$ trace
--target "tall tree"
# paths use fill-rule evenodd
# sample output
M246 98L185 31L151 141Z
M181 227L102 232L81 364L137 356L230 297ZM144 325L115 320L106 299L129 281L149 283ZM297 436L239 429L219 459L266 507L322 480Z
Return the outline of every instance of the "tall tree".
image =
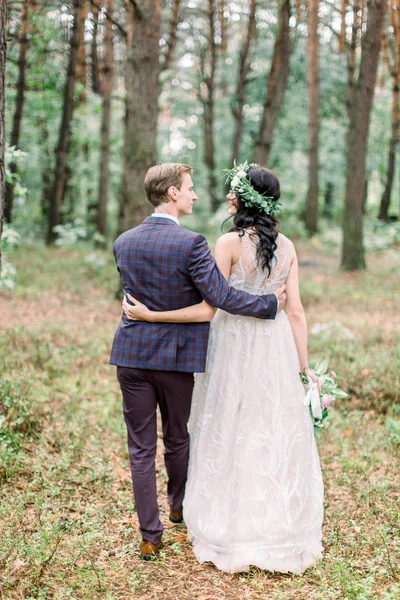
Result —
M89 0L82 0L81 5L81 14L79 20L79 43L76 73L76 82L82 85L83 88L80 96L80 100L85 101L85 90L87 79L87 61L86 54L85 31L85 24L89 9Z
M269 156L273 140L273 136L282 105L287 84L289 69L289 61L291 48L290 31L289 23L291 11L291 4L290 0L279 0L279 7L277 31L272 61L267 84L262 117L261 119L259 132L255 143L254 152L254 158L257 163L265 166L268 162Z
M319 48L318 25L318 16L319 0L308 0L308 79L309 101L308 141L309 159L308 176L309 184L306 204L305 217L306 228L311 235L315 234L317 230L318 218L318 197L319 193L318 176L319 132L320 119L319 118Z
M384 220L388 220L388 215L394 177L395 171L395 166L396 150L399 138L399 93L400 61L400 0L390 0L390 14L393 31L394 45L394 56L392 60L390 59L388 49L386 55L392 80L392 129L389 149L388 160L387 178L385 188L380 202L379 219Z
M349 127L347 137L347 163L345 205L343 224L342 266L346 270L353 270L365 268L365 259L363 243L363 207L365 191L365 166L370 116L376 79L386 6L386 0L368 0L366 29L362 39L360 67L359 73L349 109Z
M220 35L220 50L222 56L226 56L227 50L227 21L225 12L226 10L226 0L219 0L219 13Z
M91 83L92 91L97 94L100 94L101 91L99 71L98 42L97 37L98 33L99 17L99 8L97 3L91 3L92 27L92 34L90 54L91 68L90 72L91 76Z
M340 33L339 52L345 52L346 48L346 22L347 4L347 0L341 0L341 29Z
M177 31L181 16L181 0L173 0L171 18L169 24L168 36L167 45L167 50L165 54L164 60L161 67L163 70L170 69L172 62L177 41Z
M361 0L352 0L352 22L351 39L349 47L347 59L348 59L348 66L347 77L348 81L347 85L346 104L346 108L348 116L350 119L351 110L355 102L355 98L357 83L356 73L357 61L357 48L359 36L362 28L361 9Z
M239 69L235 97L232 103L232 111L235 122L235 126L232 147L232 164L235 158L239 160L240 150L240 144L242 135L244 115L243 110L245 103L247 82L250 69L250 50L252 41L255 33L257 0L250 0L249 11L249 16L246 33L240 53L239 62Z
M21 18L19 39L20 43L18 62L18 78L16 88L16 98L12 126L10 142L10 147L18 147L25 99L26 85L27 61L29 22L29 18L30 0L23 0ZM6 185L6 193L5 200L4 217L7 222L12 222L12 215L14 199L14 183L10 181ZM13 160L9 166L9 170L13 175L17 173L17 165Z
M156 163L156 139L159 86L159 50L160 28L161 0L127 0L127 56L125 76L126 95L123 161L123 169L120 193L119 232L121 232L139 223L149 214L150 208L144 197L143 181L148 168Z
M67 162L70 143L70 129L74 108L74 94L76 79L76 70L79 48L82 8L82 0L73 0L73 24L70 45L69 62L67 76L64 90L63 109L59 133L58 144L56 150L56 163L55 167L52 187L48 196L50 201L48 223L47 242L52 243L56 238L54 227L61 223L61 208L65 193L67 182Z
M208 171L208 189L212 211L214 212L218 209L219 205L217 194L217 185L215 173L215 148L214 131L215 109L215 92L216 78L217 56L217 46L215 34L216 18L216 9L215 0L208 0L207 5L208 37L208 47L201 50L201 56L200 60L201 68L200 98L203 104L204 114L203 122L204 126L204 158Z
M1 242L3 227L4 195L5 197L5 162L4 158L5 144L5 74L6 52L6 7L5 2L0 2L0 274L1 272Z
M104 40L104 63L102 81L103 102L101 132L101 146L100 165L99 188L97 219L97 230L102 236L106 237L107 233L107 209L109 190L110 171L109 171L110 137L111 105L111 98L113 86L113 68L114 58L113 35L112 23L114 8L114 0L105 0L104 6L106 11L105 31Z

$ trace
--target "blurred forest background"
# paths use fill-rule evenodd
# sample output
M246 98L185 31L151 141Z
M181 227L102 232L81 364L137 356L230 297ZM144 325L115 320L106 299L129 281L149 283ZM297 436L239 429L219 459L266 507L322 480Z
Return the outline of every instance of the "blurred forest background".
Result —
M0 291L0 597L9 599L158 600L398 600L400 596L400 391L400 319L398 306L400 233L400 171L398 151L400 51L400 0L8 0L0 0L0 75L0 131L0 235L3 221ZM300 577L253 570L232 576L196 562L183 525L171 526L168 512L161 428L157 459L157 477L166 544L158 562L147 564L138 557L139 532L133 504L119 386L109 360L111 342L121 314L117 272L110 247L118 234L141 221L152 210L142 193L145 171L157 161L187 162L195 167L194 180L199 199L193 214L181 223L205 234L213 245L226 215L223 171L234 159L265 164L278 174L282 188L281 231L294 240L299 258L301 293L308 320L310 365L325 359L340 376L349 396L331 407L328 425L318 439L325 489L324 560Z
M400 2L396 0L171 0L77 0L68 3L55 0L10 0L4 28L7 41L5 127L7 184L2 204L5 226L3 249L15 243L19 237L61 244L87 239L100 247L143 219L151 211L144 197L142 183L146 169L157 161L187 162L195 167L195 185L200 199L187 226L206 233L224 217L215 217L225 196L223 170L236 161L256 161L274 170L281 180L283 202L282 229L287 235L297 237L325 233L331 244L342 244L341 264L348 271L365 267L365 249L399 244L400 174L397 164L400 58ZM3 260L3 287L12 286L12 267Z

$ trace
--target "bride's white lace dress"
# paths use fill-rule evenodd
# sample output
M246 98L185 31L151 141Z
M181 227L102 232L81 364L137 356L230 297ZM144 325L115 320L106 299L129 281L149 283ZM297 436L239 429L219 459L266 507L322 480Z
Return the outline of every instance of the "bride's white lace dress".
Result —
M191 438L190 464L184 504L184 517L195 554L200 562L211 561L222 571L235 572L247 570L251 564L272 571L300 573L319 559L322 553L323 485L318 453L309 413L303 402L305 393L298 374L299 364L297 352L288 317L282 310L273 321L234 316L219 310L212 321L206 372L196 376L189 427ZM270 277L257 266L255 259L255 246L247 234L242 239L242 256L233 268L230 278L231 286L255 294L267 294L275 291L286 281L294 254L293 243L279 233L275 263Z

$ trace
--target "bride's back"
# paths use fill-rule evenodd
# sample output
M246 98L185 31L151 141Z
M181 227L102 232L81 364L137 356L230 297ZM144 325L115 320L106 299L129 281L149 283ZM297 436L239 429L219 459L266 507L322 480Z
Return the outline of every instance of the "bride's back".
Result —
M238 289L244 290L250 293L259 295L272 293L276 291L280 286L286 282L295 253L293 244L287 237L280 233L276 240L277 246L271 266L271 275L268 274L268 269L263 270L256 257L257 239L257 235L251 236L247 232L241 237L237 233L238 239L237 247L238 253L238 260L233 264L229 280L230 285Z

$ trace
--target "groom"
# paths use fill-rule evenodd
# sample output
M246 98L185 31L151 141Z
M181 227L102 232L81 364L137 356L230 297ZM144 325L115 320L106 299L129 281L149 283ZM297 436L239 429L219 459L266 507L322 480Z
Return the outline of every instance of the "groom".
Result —
M140 549L141 557L148 560L159 553L163 531L157 499L155 463L157 438L156 408L160 407L165 452L164 456L168 479L169 519L176 524L182 521L182 504L186 479L189 453L189 435L187 429L195 372L204 372L210 323L152 323L129 320L124 314L115 335L110 362L117 366L117 376L122 391L124 416L127 428L129 454L135 501L142 538ZM115 242L114 254L125 295L129 293L155 311L174 310L204 301L230 313L272 320L285 303L284 285L276 295L254 296L230 287L216 265L205 238L201 235L179 226L179 217L191 214L196 197L193 187L191 167L184 164L165 163L150 168L146 175L144 185L147 198L154 208L154 213L138 226L122 234Z

